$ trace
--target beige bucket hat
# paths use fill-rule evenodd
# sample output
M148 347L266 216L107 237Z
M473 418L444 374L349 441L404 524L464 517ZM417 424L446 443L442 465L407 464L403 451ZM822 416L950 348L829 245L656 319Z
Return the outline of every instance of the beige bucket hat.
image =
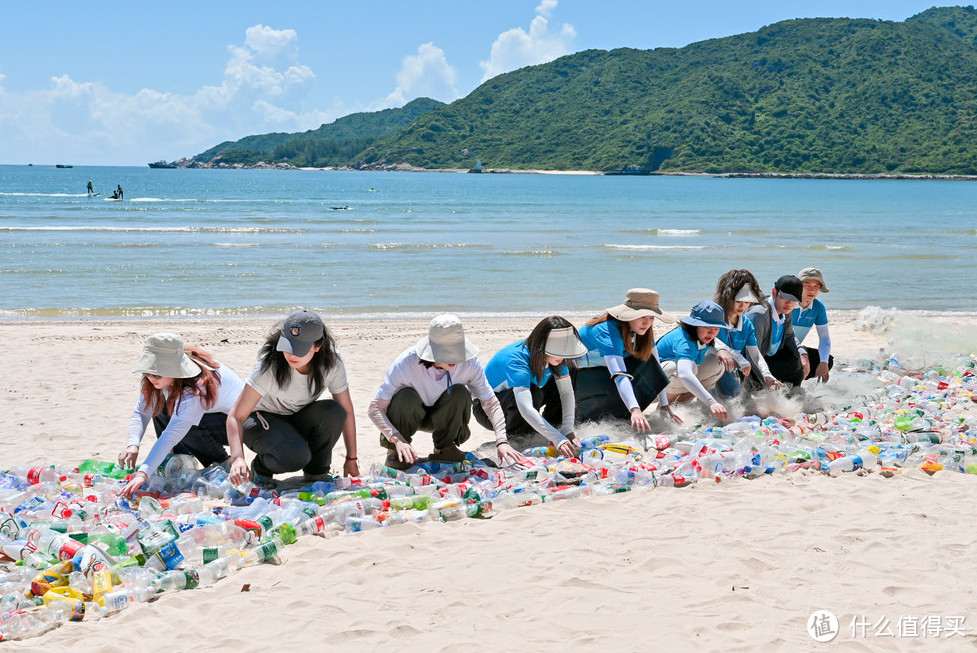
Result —
M622 321L628 321L646 317L657 317L663 321L672 323L676 321L675 317L662 311L659 306L660 296L657 291L645 288L632 288L627 291L625 301L621 304L607 309L607 313L616 319Z
M803 282L809 280L816 280L820 282L821 288L821 292L827 293L829 290L824 281L822 273L818 268L803 268L796 276Z
M179 335L170 333L159 333L150 337L145 344L143 352L136 365L134 371L140 373L151 374L163 377L176 378L192 378L201 373L201 368L186 354L183 341Z
M582 342L576 333L573 327L560 328L552 329L548 335L544 349L546 355L553 356L560 358L577 358L582 356L588 352L587 348Z
M415 347L415 351L422 360L433 362L449 364L458 364L478 356L478 348L466 339L462 323L457 316L450 314L443 314L432 319L429 329L429 335L421 339Z

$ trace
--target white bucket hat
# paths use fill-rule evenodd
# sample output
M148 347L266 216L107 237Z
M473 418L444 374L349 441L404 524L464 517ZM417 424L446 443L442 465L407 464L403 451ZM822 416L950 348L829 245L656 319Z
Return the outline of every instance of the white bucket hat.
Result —
M458 364L478 356L478 348L466 339L461 321L457 316L450 314L443 314L436 317L431 321L428 336L421 339L415 347L415 351L422 360L433 362L449 364Z
M173 378L192 378L201 373L201 368L186 354L183 341L179 335L170 333L159 333L150 337L144 346L143 352L135 367L135 372Z
M607 309L607 313L619 321L629 321L645 317L656 317L666 322L675 322L675 317L662 311L659 305L660 296L658 292L647 288L632 288L627 291L625 301L621 304Z
M577 358L582 356L588 352L587 348L582 342L575 332L573 327L560 328L552 329L548 335L544 350L546 355L562 358Z

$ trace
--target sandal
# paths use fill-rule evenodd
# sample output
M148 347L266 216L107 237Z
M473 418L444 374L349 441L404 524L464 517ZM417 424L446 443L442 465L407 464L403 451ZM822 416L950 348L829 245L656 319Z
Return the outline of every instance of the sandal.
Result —
M250 481L256 486L267 489L276 487L277 483L273 477L262 475L256 472L254 460L250 468Z

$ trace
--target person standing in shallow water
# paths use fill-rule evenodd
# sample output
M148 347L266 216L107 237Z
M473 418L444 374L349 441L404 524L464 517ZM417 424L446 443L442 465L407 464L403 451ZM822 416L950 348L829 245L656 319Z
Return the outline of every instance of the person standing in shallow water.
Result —
M227 420L227 433L231 451L231 479L234 484L251 478L256 484L272 485L273 475L303 470L305 481L329 480L333 448L342 434L346 451L343 474L358 477L356 427L345 366L332 337L317 314L306 309L292 313L269 335L261 349L258 360ZM245 461L242 442L256 453L250 471ZM332 400L318 400L327 388L332 396Z
M395 469L406 469L416 463L418 455L413 445L413 437L418 430L432 432L433 450L430 461L461 462L466 454L458 447L471 437L472 395L478 399L492 426L500 465L509 465L524 458L509 445L502 408L486 378L484 369L477 357L478 348L466 339L461 321L455 315L443 314L431 320L428 336L400 354L387 371L384 380L368 410L369 415L380 431L380 443L388 452L384 464Z

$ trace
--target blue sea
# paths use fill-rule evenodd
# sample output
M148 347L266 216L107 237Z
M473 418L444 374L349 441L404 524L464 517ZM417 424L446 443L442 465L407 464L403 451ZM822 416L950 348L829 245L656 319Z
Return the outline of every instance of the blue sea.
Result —
M0 166L0 318L183 317L276 316L301 305L334 316L424 316L447 309L467 315L491 314L592 313L620 302L627 288L641 285L659 290L664 308L680 313L713 294L717 277L731 268L748 267L768 289L778 276L811 266L822 268L831 292L822 297L829 309L859 309L870 305L945 312L977 311L977 183L953 181L738 179L703 177L610 177L573 175L178 169L107 167ZM123 202L106 199L118 184L126 191ZM86 196L88 179L102 195Z

